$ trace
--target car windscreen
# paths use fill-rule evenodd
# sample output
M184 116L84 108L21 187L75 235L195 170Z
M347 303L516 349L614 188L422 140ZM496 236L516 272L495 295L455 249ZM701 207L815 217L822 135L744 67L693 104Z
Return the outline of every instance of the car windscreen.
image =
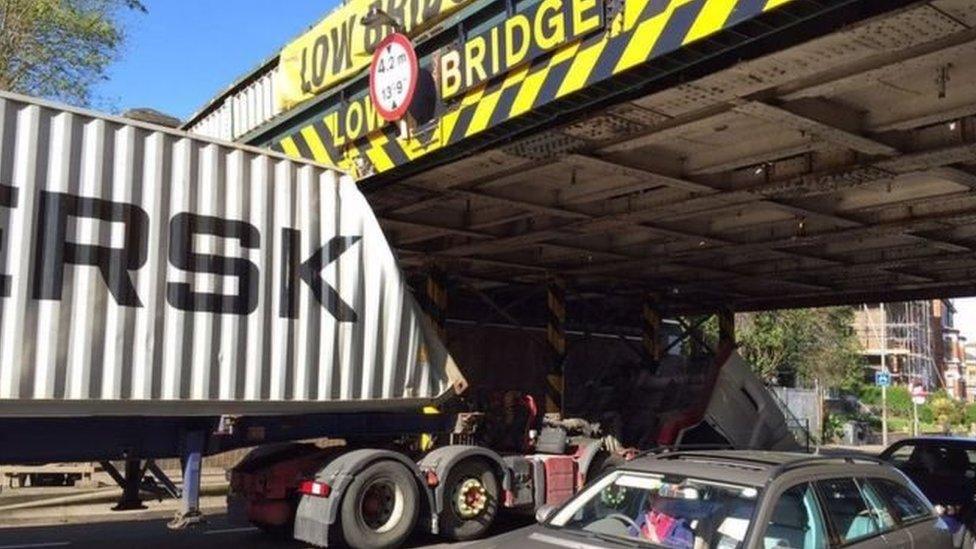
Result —
M693 549L699 547L728 549L740 547L744 540L756 506L759 491L755 488L690 477L667 476L625 471L617 471L604 477L585 490L560 510L547 525L553 527L618 540L672 548Z

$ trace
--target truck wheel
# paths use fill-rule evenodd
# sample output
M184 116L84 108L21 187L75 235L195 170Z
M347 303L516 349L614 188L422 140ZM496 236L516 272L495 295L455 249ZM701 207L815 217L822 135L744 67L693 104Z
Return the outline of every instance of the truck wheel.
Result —
M413 474L400 464L390 461L381 461L371 465L358 474L346 490L341 506L339 526L346 545L355 548L375 548L400 546L413 531L419 512L419 490Z
M445 496L444 508L439 515L439 526L443 535L453 540L462 541L474 539L483 535L493 524L497 512L499 493L498 481L493 470L485 461L477 459L469 459L458 464L451 469L444 486Z

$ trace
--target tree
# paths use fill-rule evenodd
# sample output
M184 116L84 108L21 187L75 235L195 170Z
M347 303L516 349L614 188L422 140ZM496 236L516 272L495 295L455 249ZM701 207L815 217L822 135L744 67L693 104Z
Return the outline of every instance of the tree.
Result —
M0 0L0 89L50 98L80 105L89 105L92 86L104 77L106 68L119 51L125 37L117 17L125 10L145 11L145 7L137 0Z
M939 424L944 433L950 433L954 425L961 424L965 419L965 408L962 403L951 398L946 393L942 392L932 396L928 403L928 407L931 411L932 419Z
M772 311L740 315L737 319L737 339L742 354L752 365L757 374L767 382L790 386L795 385L811 386L816 379L823 387L851 389L861 383L862 371L858 341L852 329L854 313L848 306L827 308Z

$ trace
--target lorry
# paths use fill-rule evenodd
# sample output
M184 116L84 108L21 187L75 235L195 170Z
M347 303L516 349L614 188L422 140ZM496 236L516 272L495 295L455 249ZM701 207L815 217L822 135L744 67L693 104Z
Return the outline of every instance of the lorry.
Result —
M352 179L327 167L261 150L0 91L0 464L99 461L123 489L117 509L138 508L142 491L164 491L180 498L182 507L169 526L180 529L200 522L199 491L202 456L239 448L254 447L230 473L229 513L238 519L319 546L383 547L400 545L418 526L456 541L482 536L503 509L527 512L564 501L598 473L633 451L591 420L543 413L530 391L509 391L493 407L469 398L473 388L409 286L367 200ZM661 413L647 445L681 444L684 437L748 447L789 448L794 445L781 413L729 343L705 357L691 378L678 367L648 379L665 380L664 391L694 382L698 390ZM180 458L182 486L167 478L153 460ZM670 360L678 360L683 339L676 337L668 348Z

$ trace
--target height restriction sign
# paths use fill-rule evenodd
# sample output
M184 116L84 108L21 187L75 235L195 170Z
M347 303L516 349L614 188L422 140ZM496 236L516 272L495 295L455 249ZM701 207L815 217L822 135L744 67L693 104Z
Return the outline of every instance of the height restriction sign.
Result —
M382 40L374 52L370 72L370 95L376 110L383 119L393 122L404 117L412 101L417 87L419 67L415 51L409 39L402 34L395 33Z

